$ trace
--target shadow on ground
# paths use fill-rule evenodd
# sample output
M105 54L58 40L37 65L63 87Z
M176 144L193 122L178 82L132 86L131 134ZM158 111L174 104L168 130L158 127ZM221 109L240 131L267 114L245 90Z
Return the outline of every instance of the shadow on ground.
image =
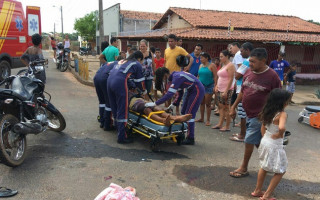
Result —
M234 170L234 168L227 167L221 166L214 166L200 167L189 165L176 165L173 170L173 174L180 180L190 185L206 191L212 191L233 194L244 196L249 198L251 193L254 189L256 183L257 177L257 172L251 172L248 177L240 178L233 178L228 175L230 171ZM320 183L317 183L300 180L289 180L284 177L280 183L275 191L275 197L282 199L299 200L305 199L306 200L310 199L315 199L314 196L319 194ZM273 174L267 176L264 186L264 189L266 189Z
M66 134L56 134L37 141L37 145L30 146L28 151L32 154L36 154L40 157L45 155L46 156L52 156L56 157L63 156L77 158L89 157L96 158L101 158L106 157L123 160L124 161L139 162L143 159L144 162L150 162L153 160L160 160L183 159L188 159L189 157L178 153L161 151L156 153L152 152L148 149L144 150L134 149L130 148L131 143L127 145L125 149L114 147L104 143L100 140L89 138L73 138Z

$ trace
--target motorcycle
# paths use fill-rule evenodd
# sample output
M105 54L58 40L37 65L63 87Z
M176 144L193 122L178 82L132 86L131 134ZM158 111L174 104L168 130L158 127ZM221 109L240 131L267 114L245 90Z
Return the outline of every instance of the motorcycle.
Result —
M300 123L304 123L309 125L315 128L320 128L320 106L306 106L299 114L298 122Z
M79 53L81 56L86 55L90 54L89 53L89 48L84 47L80 47L79 52Z
M60 132L64 130L66 126L66 123L64 117L54 105L50 103L51 95L44 91L45 86L43 82L35 77L38 74L45 68L36 64L44 61L35 61L30 63L27 75L23 74L25 70L18 71L18 75L8 77L0 83L0 86L5 85L5 88L0 88L0 158L1 162L8 166L15 167L22 164L26 156L27 144L26 135L43 133L48 129L53 131ZM45 96L45 92L49 96L48 100Z
M65 50L63 45L60 41L60 44L59 42L57 46L56 57L56 62L57 70L58 68L61 72L65 72L68 68L69 64L69 58L68 60L70 52Z

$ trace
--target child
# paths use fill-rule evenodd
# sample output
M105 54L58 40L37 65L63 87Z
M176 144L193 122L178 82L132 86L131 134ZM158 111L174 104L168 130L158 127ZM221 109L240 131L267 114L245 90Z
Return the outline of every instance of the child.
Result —
M258 174L257 182L255 190L250 194L254 197L260 197L260 200L275 200L275 198L271 198L272 193L280 181L282 177L286 171L288 162L283 146L283 139L286 128L285 126L287 118L287 114L284 110L288 104L290 100L290 93L284 90L277 88L272 91L259 117L262 122L261 131L263 137L258 150L259 154L260 165L261 167ZM265 192L261 190L267 173L268 172L274 173L274 175L270 182L268 188Z
M290 103L295 103L292 101L292 97L295 90L295 81L296 69L297 65L296 63L292 63L290 67L290 69L287 74L286 77L287 82L286 86L286 90L291 93Z

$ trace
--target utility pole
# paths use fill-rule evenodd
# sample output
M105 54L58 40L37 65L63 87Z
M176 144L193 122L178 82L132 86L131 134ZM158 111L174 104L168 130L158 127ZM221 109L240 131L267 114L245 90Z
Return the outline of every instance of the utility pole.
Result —
M103 0L99 0L99 42L98 40L99 44L95 44L97 45L97 53L100 54L100 43L103 41L104 37L103 16Z
M55 31L56 33L55 28L55 21L54 23L54 32L53 36L55 39Z
M63 24L63 13L62 6L60 7L61 9L61 20L62 34L62 38L64 38Z

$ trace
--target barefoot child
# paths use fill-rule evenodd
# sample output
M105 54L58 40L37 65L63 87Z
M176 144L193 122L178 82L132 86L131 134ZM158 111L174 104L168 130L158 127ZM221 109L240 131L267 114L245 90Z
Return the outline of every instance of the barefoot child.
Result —
M250 194L254 197L260 197L260 200L275 200L275 198L271 198L272 193L280 181L282 177L286 171L288 162L283 146L283 139L286 128L287 113L284 110L289 103L291 95L290 93L284 90L276 88L272 91L259 117L262 122L261 131L263 137L260 144L258 151L259 151L259 158L261 167L258 174L257 182L255 190ZM267 190L263 193L262 188L267 172L274 173Z

